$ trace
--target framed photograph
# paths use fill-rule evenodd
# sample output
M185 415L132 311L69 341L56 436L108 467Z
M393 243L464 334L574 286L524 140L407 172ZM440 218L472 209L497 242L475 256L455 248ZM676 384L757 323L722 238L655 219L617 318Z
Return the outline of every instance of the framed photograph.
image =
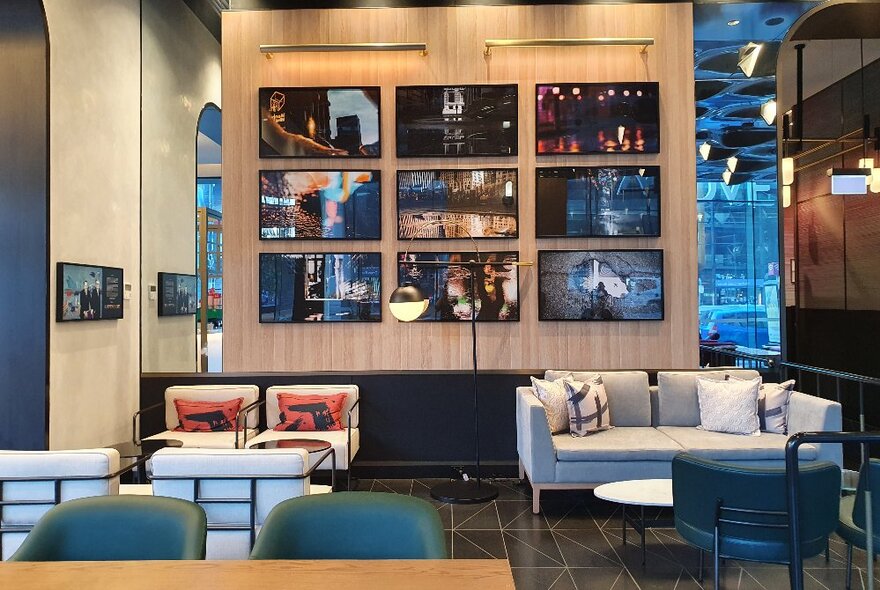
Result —
M536 172L536 234L538 238L555 237L660 237L660 168L656 166L638 167L576 167L538 168Z
M381 253L362 253L340 254L314 253L284 254L261 253L259 261L260 285L260 304L259 315L261 323L354 322L381 322Z
M290 170L276 171L262 170L260 174L260 239L376 240L381 239L381 175L379 170L348 171L330 170L294 171Z
M73 321L115 320L123 318L123 268L96 266L63 262L58 262L56 270L56 322Z
M663 261L663 251L658 249L641 249L637 250L538 250L539 320L603 321L664 320Z
M474 299L470 286L471 268L459 266L455 262L475 260L483 262L517 262L518 252L506 252L482 252L478 255L472 252L453 253L421 252L398 253L398 284L410 283L417 286L429 297L430 303L427 310L417 321L470 321L476 298L476 320L481 321L519 321L519 278L517 266L482 265L476 269L475 284L477 292ZM421 266L411 263L418 261L436 261L449 263L449 266Z
M175 316L196 315L199 303L197 275L183 274L158 272L158 316Z
M498 85L403 86L396 89L396 141L398 157L517 156L518 136L518 92L516 84Z
M475 238L518 238L518 193L517 168L503 169L431 170L397 171L397 184L398 239L421 238L469 238L468 233ZM424 227L430 221L455 222L444 226Z
M259 89L259 117L260 131L259 154L261 158L323 158L327 157L348 158L375 158L381 156L380 130L380 87L272 87Z
M627 82L623 83L557 83L537 85L536 124L537 154L589 154L610 152L627 154L648 153L660 153L659 103L659 84L655 82Z

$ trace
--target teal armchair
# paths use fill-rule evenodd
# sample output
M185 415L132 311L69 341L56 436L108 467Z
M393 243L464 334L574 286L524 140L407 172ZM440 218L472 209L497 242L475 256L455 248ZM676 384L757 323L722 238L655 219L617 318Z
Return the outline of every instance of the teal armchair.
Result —
M700 549L702 578L702 552L708 551L714 554L714 588L719 588L719 558L725 558L761 562L789 564L791 559L788 523L786 473L785 468L751 468L702 459L683 453L672 460L673 502L676 530L688 544ZM825 550L828 537L837 527L841 477L840 469L835 463L820 461L800 467L800 516L801 550L804 557L814 556Z
M337 492L330 494L299 497L279 503L269 514L251 552L250 559L443 559L448 557L443 528L435 507L421 499L390 493L350 492Z
M870 480L873 539L873 545L875 549L880 548L880 501L876 498L880 491L880 459L871 459L869 463L864 464L860 472L858 485L855 495L844 496L840 501L839 523L837 529L837 533L847 544L847 565L846 586L847 590L851 589L853 546L863 549L867 547L866 492L866 483Z
M107 561L130 560L204 560L207 526L204 510L196 504L178 499L144 496L128 496L124 495L83 498L62 503L48 511L39 521L9 561Z

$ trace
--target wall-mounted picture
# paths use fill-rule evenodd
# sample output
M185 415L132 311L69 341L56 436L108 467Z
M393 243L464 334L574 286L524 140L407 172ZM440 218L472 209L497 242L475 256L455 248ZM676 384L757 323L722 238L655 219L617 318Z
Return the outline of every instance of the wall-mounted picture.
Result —
M169 316L196 315L198 306L198 284L196 275L158 272L158 316Z
M321 158L325 157L360 158L379 157L381 153L380 134L380 87L273 87L259 89L260 158L280 157L285 158Z
M536 237L584 237L617 236L654 237L660 236L660 168L656 166L638 167L576 167L538 168L536 174Z
M518 238L518 197L517 168L507 169L436 170L397 171L398 238Z
M660 153L659 102L659 84L655 82L632 82L626 83L537 84L536 122L537 154L646 153Z
M664 320L663 265L663 250L653 250L603 250L581 251L544 250L538 252L539 320L606 321L641 320Z
M260 239L381 239L381 205L380 190L381 184L379 171L336 171L332 170L294 171L260 171Z
M80 321L122 319L123 315L123 269L119 268L60 262L57 264L56 321Z
M330 322L356 322L381 321L381 253L330 254L318 253L283 254L261 253L260 258L260 322L267 323Z
M410 86L396 87L396 132L398 157L455 156L517 156L518 124L518 93L516 84L504 85Z
M471 269L454 264L473 260L483 262L517 262L519 252L444 253L411 252L398 254L398 284L410 283L418 286L429 298L429 307L418 321L470 321L474 303L474 298L470 287ZM501 265L483 264L475 269L476 303L476 320L481 321L519 321L518 267L513 265ZM415 261L436 261L448 263L451 266L420 266L411 263Z

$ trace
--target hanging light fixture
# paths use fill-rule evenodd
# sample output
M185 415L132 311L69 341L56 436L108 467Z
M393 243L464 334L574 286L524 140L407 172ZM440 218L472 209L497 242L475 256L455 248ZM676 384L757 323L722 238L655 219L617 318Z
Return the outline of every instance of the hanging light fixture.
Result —
M762 118L766 123L768 125L773 125L776 119L777 113L777 104L775 99L771 99L761 105L760 112Z
M738 158L736 156L732 156L727 159L727 168L731 173L736 172L736 170L738 162Z
M791 204L791 186L782 186L782 204L783 208L788 208Z
M794 159L790 157L786 157L781 159L781 170L782 182L784 186L789 186L793 184L795 171L794 170Z
M758 62L758 59L764 47L764 44L759 44L752 42L750 42L739 49L738 55L739 57L737 67L748 77L752 77Z
M427 309L429 305L429 299L419 288L411 284L406 284L396 288L391 295L389 302L389 308L393 316L400 321L405 322L412 322L419 318Z
M733 173L728 169L726 169L722 174L722 179L725 184L726 185L730 185Z
M699 152L704 161L708 161L712 148L711 144L707 140L699 147Z

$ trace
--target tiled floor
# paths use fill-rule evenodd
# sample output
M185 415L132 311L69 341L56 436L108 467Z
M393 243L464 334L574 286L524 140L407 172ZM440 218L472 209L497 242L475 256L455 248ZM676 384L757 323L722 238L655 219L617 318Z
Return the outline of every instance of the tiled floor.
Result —
M617 506L594 498L591 492L544 492L541 515L531 514L530 489L515 480L494 480L502 491L496 501L481 505L452 505L436 502L429 496L429 487L442 480L381 479L357 481L357 489L407 494L426 499L436 506L444 524L452 557L456 559L481 558L509 558L517 590L563 590L698 589L698 551L683 544L673 529L651 529L647 541L647 563L642 567L638 534L630 530L627 535L627 547L622 546L620 516ZM775 590L789 587L787 567L727 561L722 570L721 588L731 590ZM845 585L845 544L833 539L829 563L821 556L805 562L805 588L810 589L843 589ZM853 588L865 588L865 572L858 568L853 575ZM711 566L707 559L705 588L711 588ZM856 551L856 565L864 566L864 553ZM652 516L661 516L656 508Z

